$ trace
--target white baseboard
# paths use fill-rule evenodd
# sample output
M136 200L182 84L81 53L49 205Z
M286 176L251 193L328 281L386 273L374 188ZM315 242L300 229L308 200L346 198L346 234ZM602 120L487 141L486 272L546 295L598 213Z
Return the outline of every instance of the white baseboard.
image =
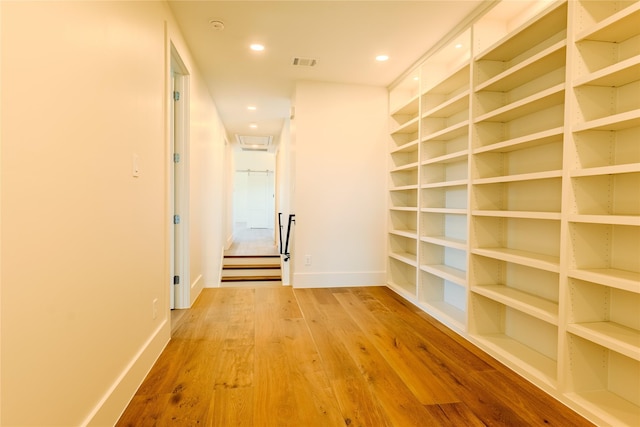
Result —
M170 319L165 319L148 339L115 381L85 420L80 425L85 426L110 426L115 425L138 389L169 341L171 332Z
M344 287L384 286L386 283L386 271L366 271L364 272L339 272L317 273L294 273L291 285L295 288L321 288Z

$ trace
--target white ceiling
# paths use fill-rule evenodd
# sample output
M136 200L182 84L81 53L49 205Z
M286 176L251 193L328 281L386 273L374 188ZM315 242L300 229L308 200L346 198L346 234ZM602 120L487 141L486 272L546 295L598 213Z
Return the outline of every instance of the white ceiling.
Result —
M359 1L199 1L169 0L169 4L214 99L231 141L238 135L277 137L290 113L291 98L295 80L307 80L387 86L417 61L432 47L480 8L493 2L485 0ZM293 57L315 58L319 62L313 67L291 66ZM253 43L262 43L266 49L261 52L250 51L249 45ZM217 30L209 23L213 20L223 21L224 30ZM375 62L375 55L386 54L390 59L385 62ZM248 111L248 105L255 105L258 110ZM254 130L248 126L252 123L258 125Z

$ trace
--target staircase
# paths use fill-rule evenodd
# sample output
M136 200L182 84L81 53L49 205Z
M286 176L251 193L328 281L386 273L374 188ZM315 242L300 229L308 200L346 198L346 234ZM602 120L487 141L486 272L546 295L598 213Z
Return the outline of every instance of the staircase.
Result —
M223 267L221 281L221 287L256 286L276 286L281 285L281 276L280 255L225 255L223 261Z

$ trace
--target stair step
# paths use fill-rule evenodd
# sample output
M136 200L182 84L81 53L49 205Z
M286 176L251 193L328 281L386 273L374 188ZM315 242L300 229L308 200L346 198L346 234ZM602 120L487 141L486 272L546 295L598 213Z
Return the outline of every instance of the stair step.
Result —
M282 281L232 281L230 282L222 282L220 286L223 287L245 287L249 288L262 287L278 287L282 286Z
M280 265L280 256L253 256L224 256L223 263L224 266L239 265Z
M280 277L281 273L280 269L230 269L232 270L223 269L222 273L222 277L273 277L275 276Z
M279 269L281 268L280 264L229 264L225 263L223 266L223 269Z
M280 258L280 255L224 255L225 258Z

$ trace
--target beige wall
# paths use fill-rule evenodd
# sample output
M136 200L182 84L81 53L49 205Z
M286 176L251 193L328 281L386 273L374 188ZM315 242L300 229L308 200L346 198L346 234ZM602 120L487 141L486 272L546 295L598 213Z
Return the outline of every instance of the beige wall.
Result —
M1 1L1 200L1 349L2 425L108 425L115 421L169 337L168 282L168 173L170 161L167 139L168 40L173 40L190 72L191 98L190 201L192 300L204 284L215 285L223 241L223 216L223 132L214 107L164 2L17 2ZM132 177L132 154L140 158L140 177ZM152 301L158 299L158 316L153 318Z
M295 102L295 118L292 122L292 150L295 170L292 206L296 215L292 253L292 286L307 287L382 285L386 283L386 234L386 193L386 150L389 136L387 130L387 90L381 87L313 82L300 82L296 85ZM305 265L305 255L311 255L311 265Z

